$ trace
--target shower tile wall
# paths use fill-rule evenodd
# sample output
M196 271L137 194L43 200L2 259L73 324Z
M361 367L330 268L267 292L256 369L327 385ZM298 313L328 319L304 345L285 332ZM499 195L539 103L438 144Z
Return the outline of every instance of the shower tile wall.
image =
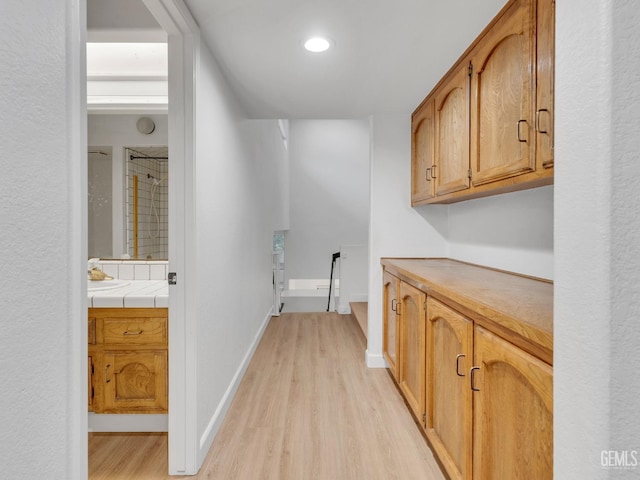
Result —
M168 191L167 186L168 164L166 160L144 158L128 160L126 177L127 185L127 244L129 255L134 258L133 197L134 187L134 176L138 176L138 259L168 259ZM154 185L154 179L161 183Z

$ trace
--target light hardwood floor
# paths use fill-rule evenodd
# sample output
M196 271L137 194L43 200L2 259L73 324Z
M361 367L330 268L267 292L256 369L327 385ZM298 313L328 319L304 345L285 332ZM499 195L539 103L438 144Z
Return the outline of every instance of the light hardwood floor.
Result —
M286 480L312 479L325 480L391 480L444 480L443 476L426 443L387 372L382 369L367 369L364 359L364 338L356 321L350 316L333 313L288 313L272 319L246 373L220 430L198 475L194 477L167 477L166 435L146 435L90 434L90 480L187 478L232 480L259 479Z

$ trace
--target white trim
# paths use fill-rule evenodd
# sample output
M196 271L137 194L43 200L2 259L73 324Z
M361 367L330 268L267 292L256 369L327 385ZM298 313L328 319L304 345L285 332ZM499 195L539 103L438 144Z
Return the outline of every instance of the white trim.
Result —
M169 271L177 273L177 284L170 287L169 302L169 369L168 466L170 475L197 474L198 468L196 354L197 350L196 300L193 286L195 282L195 256L196 252L194 187L195 173L194 155L195 135L195 83L200 37L199 29L183 0L143 0L144 4L168 35L168 87L169 105L168 120L169 128L168 143L171 153L169 181Z
M166 414L99 414L89 413L89 432L168 432L168 418Z
M382 354L371 354L368 349L365 354L366 358L366 364L368 368L389 368L388 365Z
M65 94L67 107L66 115L67 150L69 159L67 163L68 207L69 211L66 241L67 245L68 274L67 306L68 344L66 354L67 366L66 438L67 443L66 474L73 479L88 478L88 416L87 407L88 371L87 356L88 348L86 263L88 256L88 185L86 79L86 0L66 3L66 72L67 86Z
M158 29L117 29L91 29L87 34L87 41L94 43L165 43L167 40L167 34L164 30Z
M221 425L249 365L257 347L272 317L271 311L266 316L261 325L227 389L200 439L200 458L204 460Z

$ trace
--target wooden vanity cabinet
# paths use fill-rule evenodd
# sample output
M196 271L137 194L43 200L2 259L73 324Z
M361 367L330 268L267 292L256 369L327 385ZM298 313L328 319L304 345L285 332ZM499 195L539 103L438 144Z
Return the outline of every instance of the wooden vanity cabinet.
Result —
M90 320L94 325L94 343L89 343L90 367L90 409L96 413L168 413L168 353L167 348L168 310L164 308L91 308L89 314Z
M399 334L399 325L397 309L399 282L398 278L384 271L383 277L383 353L393 377L398 381L398 356L400 335Z
M473 480L514 479L547 480L553 479L553 375L551 366L483 328L475 326L474 360L475 368L473 381L474 407Z
M451 480L470 480L472 473L472 393L469 380L469 371L473 361L473 322L441 302L429 297L427 301L427 362L426 379L428 406L426 428L426 435Z
M425 418L425 349L426 320L425 316L426 294L406 282L400 281L397 307L400 323L400 336L399 369L398 383L407 403L413 412L417 420L424 426Z

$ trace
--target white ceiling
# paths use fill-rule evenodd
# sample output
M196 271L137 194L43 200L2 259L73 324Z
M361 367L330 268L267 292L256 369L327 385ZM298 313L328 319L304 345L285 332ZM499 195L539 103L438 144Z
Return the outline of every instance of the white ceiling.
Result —
M250 117L255 118L355 118L377 113L410 113L504 4L503 0L185 0L201 29L203 37ZM140 7L141 0L88 0L88 26L90 30L133 29L138 24L145 30L154 26ZM321 54L307 53L301 45L311 35L326 35L336 44L328 52ZM109 5L116 11L111 19Z

